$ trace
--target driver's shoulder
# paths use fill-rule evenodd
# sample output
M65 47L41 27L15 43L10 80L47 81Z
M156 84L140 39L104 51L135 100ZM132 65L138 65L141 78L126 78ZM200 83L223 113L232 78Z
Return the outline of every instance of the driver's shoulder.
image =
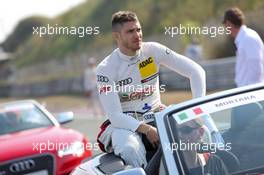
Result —
M111 54L106 57L97 65L96 70L97 75L104 75L113 76L118 69L120 62L120 60L119 62L116 54L114 50Z
M142 45L143 49L156 49L162 47L163 47L163 45L157 42L143 42Z

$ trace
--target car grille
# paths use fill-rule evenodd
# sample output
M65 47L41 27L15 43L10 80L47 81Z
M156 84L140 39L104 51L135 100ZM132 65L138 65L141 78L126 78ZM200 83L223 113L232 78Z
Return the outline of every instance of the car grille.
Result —
M54 159L52 155L47 154L34 156L32 157L25 157L21 159L19 159L11 160L2 164L1 162L0 167L0 175L21 175L28 174L32 173L32 174L36 173L37 174L41 174L46 175L46 174L50 175L54 175L55 174L54 171L55 171L54 167L55 167L54 163Z

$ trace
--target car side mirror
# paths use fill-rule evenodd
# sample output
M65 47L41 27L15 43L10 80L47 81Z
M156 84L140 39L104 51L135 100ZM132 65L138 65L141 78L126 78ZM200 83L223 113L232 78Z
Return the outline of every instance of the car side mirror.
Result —
M143 169L141 168L133 168L131 169L125 170L112 174L115 175L146 175Z
M73 112L69 111L70 112L64 112L56 114L56 118L57 120L60 124L64 124L70 122L74 119L74 115Z

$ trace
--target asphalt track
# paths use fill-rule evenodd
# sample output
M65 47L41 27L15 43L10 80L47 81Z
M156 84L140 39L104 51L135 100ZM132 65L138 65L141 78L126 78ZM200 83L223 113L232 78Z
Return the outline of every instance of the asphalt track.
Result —
M84 134L93 145L95 145L96 141L97 133L98 135L100 124L106 119L102 116L98 116L96 117L92 115L90 115L91 111L91 110L86 107L79 107L77 108L70 109L67 111L72 111L74 114L74 120L71 122L67 124L63 125L64 126L78 131ZM93 146L93 154L97 154L101 151L95 148L99 148L97 146Z

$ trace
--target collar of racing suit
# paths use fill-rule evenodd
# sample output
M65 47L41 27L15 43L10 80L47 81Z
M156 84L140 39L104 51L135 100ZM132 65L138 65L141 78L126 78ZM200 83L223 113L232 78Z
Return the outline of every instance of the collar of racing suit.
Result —
M138 51L136 55L132 56L129 56L122 53L118 47L117 52L118 56L123 60L129 62L136 60L139 58L141 51L141 50Z

